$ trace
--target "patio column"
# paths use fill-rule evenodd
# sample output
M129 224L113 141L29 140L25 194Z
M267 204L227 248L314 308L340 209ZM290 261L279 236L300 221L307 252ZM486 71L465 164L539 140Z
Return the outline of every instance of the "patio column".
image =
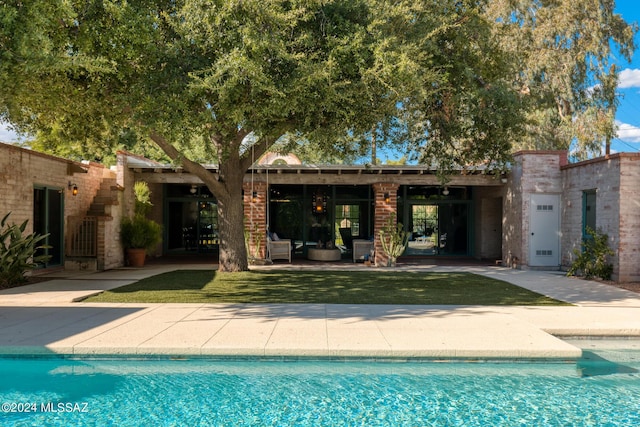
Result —
M248 235L249 258L258 258L262 259L266 258L266 242L267 238L266 223L267 195L267 184L262 182L245 182L243 185L244 198L243 196L244 210L245 237Z
M394 215L397 222L397 193L399 188L399 184L389 183L373 183L375 205L374 214L374 243L375 255L374 260L376 266L387 266L388 257L383 252L379 234L380 230L385 226L391 216Z

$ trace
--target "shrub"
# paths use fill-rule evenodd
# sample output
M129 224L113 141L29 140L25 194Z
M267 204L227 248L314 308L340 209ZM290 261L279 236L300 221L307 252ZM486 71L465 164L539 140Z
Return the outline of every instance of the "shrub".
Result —
M151 192L147 183L143 181L138 181L134 183L135 206L134 209L135 214L145 216L149 213L153 205L151 202Z
M614 255L614 251L608 246L608 235L587 227L586 229L587 237L583 241L580 249L574 249L575 260L568 271L567 275L580 275L587 279L598 277L604 280L610 280L613 270L613 265L608 262L608 256Z
M146 182L142 181L137 181L134 185L135 205L133 218L123 218L121 225L121 236L122 244L125 249L144 249L148 251L152 249L161 241L162 235L162 227L157 223L145 217L152 207L151 198L151 192Z
M23 222L20 226L13 224L8 224L8 219L11 213L7 213L0 223L0 288L6 288L16 286L26 282L25 272L37 267L38 263L45 262L50 258L48 255L35 255L37 250L51 247L40 243L49 235L39 235L35 234L23 235L29 220Z
M124 249L140 249L151 250L161 241L162 229L160 225L153 221L141 215L137 214L130 218L123 218L121 225L121 238Z

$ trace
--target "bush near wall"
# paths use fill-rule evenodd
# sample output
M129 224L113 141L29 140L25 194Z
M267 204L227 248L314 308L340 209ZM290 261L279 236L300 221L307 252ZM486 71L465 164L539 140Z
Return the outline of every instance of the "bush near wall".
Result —
M0 288L7 288L16 286L26 282L25 272L37 267L38 263L44 262L50 259L48 255L35 256L37 250L47 248L48 246L40 244L48 235L23 234L29 221L24 221L21 225L9 224L8 219L11 213L7 213L0 223Z
M580 250L574 249L575 260L568 271L567 275L578 275L588 279L596 277L606 280L610 280L613 272L613 264L608 261L608 257L614 255L614 251L608 246L608 235L587 226L586 231L587 236L583 241Z

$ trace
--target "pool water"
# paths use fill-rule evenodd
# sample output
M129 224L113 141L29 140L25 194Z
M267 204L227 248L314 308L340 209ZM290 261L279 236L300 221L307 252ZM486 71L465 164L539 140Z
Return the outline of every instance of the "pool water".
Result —
M183 360L133 360L129 359L75 360L62 358L0 359L0 425L9 426L349 426L640 426L640 352L617 351L606 355L587 352L581 361L561 363L452 362L440 363L425 361L291 361L197 359Z

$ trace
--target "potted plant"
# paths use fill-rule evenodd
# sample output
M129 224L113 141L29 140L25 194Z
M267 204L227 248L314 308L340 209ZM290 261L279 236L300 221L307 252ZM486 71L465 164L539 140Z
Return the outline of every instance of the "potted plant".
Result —
M123 218L121 225L121 239L123 247L126 252L129 265L133 267L143 267L146 256L146 252L152 249L161 241L162 233L162 227L157 223L147 218L146 215L152 205L150 201L150 192L148 186L145 182L135 182L134 191L136 198L135 212L132 218Z

